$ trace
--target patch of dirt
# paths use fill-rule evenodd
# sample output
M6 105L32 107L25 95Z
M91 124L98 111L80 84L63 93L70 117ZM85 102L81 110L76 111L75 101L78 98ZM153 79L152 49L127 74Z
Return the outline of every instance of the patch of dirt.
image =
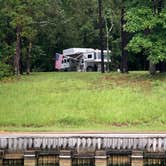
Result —
M140 88L145 91L150 92L152 88L152 83L151 81L147 79L135 78L131 78L131 77L127 75L121 76L103 76L100 80L96 81L99 82L98 85L103 86L101 85L106 85L111 87L112 86L118 86L127 87L136 88Z
M3 78L5 79L0 80L0 83L13 83L17 82L21 80L21 77L16 77L12 76L14 77Z
M112 123L112 126L117 127L128 127L130 125L127 123L121 123L116 122Z

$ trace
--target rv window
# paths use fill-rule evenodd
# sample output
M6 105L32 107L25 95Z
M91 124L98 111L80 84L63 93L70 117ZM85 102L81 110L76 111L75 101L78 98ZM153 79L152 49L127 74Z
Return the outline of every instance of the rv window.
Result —
M69 62L69 59L67 59L67 62Z
M64 59L64 63L66 63L66 59Z
M98 59L101 59L101 53L98 53Z
M91 59L92 58L92 54L88 54L88 59Z

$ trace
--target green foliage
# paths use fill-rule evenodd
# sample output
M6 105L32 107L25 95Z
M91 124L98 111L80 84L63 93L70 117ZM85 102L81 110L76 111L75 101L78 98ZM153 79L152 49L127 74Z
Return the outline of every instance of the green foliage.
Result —
M160 13L160 18L163 18L159 20L161 21L160 22L163 26L163 28L166 28L166 9L164 10Z
M32 51L31 62L32 70L37 72L42 71L49 71L51 68L53 71L54 62L53 62L51 57L48 57L48 54L45 53L41 47L36 45L36 46L33 47Z
M4 63L6 63L12 66L16 48L16 29L19 25L21 29L21 48L22 52L21 56L23 60L23 68L25 71L26 65L26 58L28 54L29 43L32 43L32 55L30 55L32 65L31 65L34 70L43 71L49 71L54 70L53 59L55 52L61 52L63 49L73 47L79 47L100 48L99 44L98 5L97 0L58 0L54 1L50 0L33 0L29 1L17 0L0 0L0 60ZM111 59L119 66L121 51L121 28L120 24L121 14L121 9L125 7L126 15L126 22L125 29L134 36L127 48L132 52L132 56L139 52L143 52L147 55L149 59L156 63L165 60L165 50L166 22L166 7L163 7L161 11L154 14L151 0L124 0L126 1L118 0L103 0L103 13L109 28L113 22L113 28L109 37L109 45L112 52ZM105 37L104 49L106 49L106 29L104 25L105 30L104 39ZM39 55L38 51L34 51L37 47L40 48ZM134 57L132 58L129 54L129 59L134 59ZM33 63L40 61L40 63L35 64Z
M147 1L145 4L142 0L138 4L134 4L134 6L131 5L129 9L127 10L126 15L125 17L127 22L126 23L124 27L128 32L133 33L133 37L129 44L127 48L131 51L137 53L143 52L147 55L149 60L155 64L156 64L165 60L166 60L166 47L165 49L166 41L165 37L166 35L166 25L165 27L166 21L166 17L165 13L166 11L166 7L162 7L161 11L159 13L159 8L157 5L155 10L151 1Z
M153 43L153 48L151 50L149 57L148 57L150 61L151 59L156 65L159 61L163 61L166 60L166 49L165 44L166 46L166 40L162 38L161 39L157 39L159 40Z
M140 34L136 35L132 38L132 39L128 45L128 50L130 50L136 53L140 53L143 49L148 50L152 47L152 42L147 38L142 37L142 35Z
M127 21L125 25L125 29L129 32L134 33L140 31L144 31L146 29L152 29L156 24L157 18L153 16L152 9L150 8L145 6L145 7L140 8L134 7L128 10L126 14L126 17L125 17Z
M13 74L11 68L11 66L4 63L0 62L0 79L4 78L2 77L7 77L12 75Z

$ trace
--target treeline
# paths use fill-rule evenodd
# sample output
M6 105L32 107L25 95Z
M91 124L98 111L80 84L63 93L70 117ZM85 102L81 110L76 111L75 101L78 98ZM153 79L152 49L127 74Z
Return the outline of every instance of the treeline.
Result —
M100 48L99 36L98 5L98 0L17 0L0 0L0 76L12 74L12 72L19 75L25 72L28 74L32 71L54 71L54 59L55 52L61 52L63 49L73 47L79 47ZM128 70L146 70L150 67L150 71L153 75L156 71L156 66L162 72L166 70L166 66L164 62L166 59L166 4L165 0L102 0L102 14L103 20L102 25L104 32L104 49L112 49L111 58L112 62L110 65L110 70L114 70L120 67L122 72L128 72Z

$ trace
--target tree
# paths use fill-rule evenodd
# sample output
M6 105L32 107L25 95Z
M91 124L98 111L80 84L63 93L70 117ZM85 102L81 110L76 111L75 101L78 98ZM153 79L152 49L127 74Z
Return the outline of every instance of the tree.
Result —
M125 31L124 26L126 22L124 17L125 17L126 10L125 8L125 4L124 0L122 0L121 3L121 53L122 51L121 56L121 72L124 73L128 73L128 58L127 60L128 56L128 53L126 49L124 48L127 46L128 42L128 36L129 34Z
M27 24L31 24L32 22L32 17L28 16L26 12L25 12L27 8L26 3L26 1L14 0L8 0L10 1L5 1L4 4L3 12L6 13L6 18L7 16L10 21L9 22L10 24L16 32L15 31L16 37L16 47L14 55L14 67L15 75L20 75L20 64L21 46L21 34L23 30L23 29Z
M105 34L106 41L105 43L106 47L105 48L107 49L109 44L109 48L111 51L111 55L108 56L111 56L111 61L110 66L109 66L111 70L117 70L117 67L118 69L120 65L121 49L121 29L120 23L121 13L121 7L122 1L120 0L104 0L104 11L105 24L107 23L108 24L108 30L107 27L106 27ZM107 38L109 29L110 29L109 36ZM107 17L107 21L106 19Z
M148 60L150 61L150 72L151 74L155 74L155 65L160 62L164 61L166 58L166 51L165 44L166 46L166 41L164 36L166 35L166 21L164 21L166 17L166 11L164 6L160 12L159 9L159 5L161 1L159 0L150 0L146 1L146 2L142 0L138 1L134 0L136 1L132 1L131 5L126 14L125 19L126 19L125 30L133 34L133 38L132 39L128 45L128 50L129 50L136 53L143 52L148 56Z
M110 3L112 7L111 8L113 13L116 13L111 15L114 17L115 27L117 30L113 32L112 33L112 37L115 43L116 42L119 46L120 44L119 50L116 49L114 52L116 51L116 54L122 55L121 56L120 68L122 73L127 73L128 71L128 52L125 48L127 45L129 40L128 38L129 34L125 31L124 26L125 22L124 15L125 17L125 12L127 9L127 5L126 5L128 1L126 0L112 0L112 1L108 3ZM112 53L112 57L113 55L115 53ZM114 49L113 45L112 48L113 49ZM115 21L118 20L117 22ZM113 59L112 62L113 64ZM113 44L113 41L112 42Z
M106 33L106 41L107 55L107 72L111 71L110 70L110 54L109 41L110 37L112 39L111 31L113 30L114 22L114 14L109 8L109 11L106 10L104 14L105 25Z
M103 44L103 5L102 7L103 3L102 5L102 0L98 0L99 10L99 21L100 35L100 41L101 55L101 72L104 73L105 72L104 65L104 60L103 47L104 47Z

